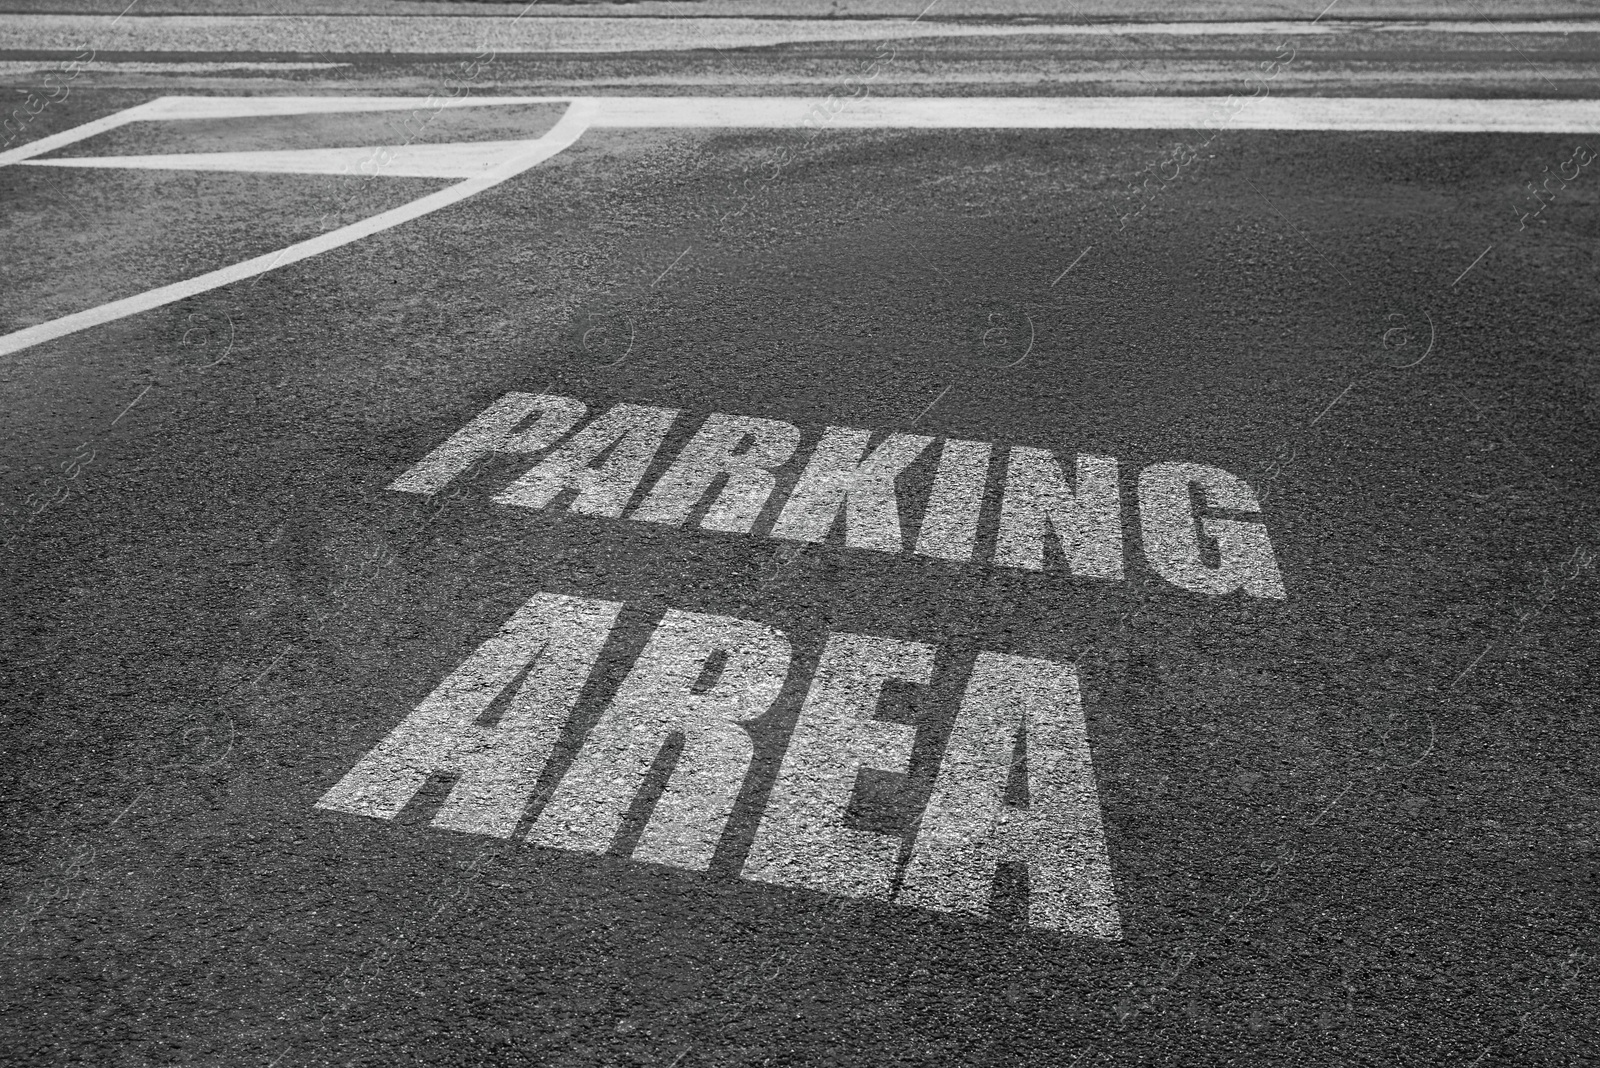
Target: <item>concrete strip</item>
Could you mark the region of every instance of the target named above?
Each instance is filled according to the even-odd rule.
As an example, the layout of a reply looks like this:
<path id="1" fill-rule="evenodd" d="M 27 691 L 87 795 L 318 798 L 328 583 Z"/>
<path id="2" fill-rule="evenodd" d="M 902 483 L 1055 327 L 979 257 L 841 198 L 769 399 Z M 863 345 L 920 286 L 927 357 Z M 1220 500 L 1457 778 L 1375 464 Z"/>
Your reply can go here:
<path id="1" fill-rule="evenodd" d="M 1289 20 L 1077 23 L 941 22 L 930 19 L 648 18 L 456 18 L 445 16 L 216 16 L 180 15 L 161 17 L 48 14 L 6 16 L 6 49 L 12 51 L 69 51 L 91 46 L 102 52 L 366 54 L 601 53 L 766 47 L 798 43 L 954 38 L 1039 37 L 1088 39 L 1135 34 L 1145 37 L 1359 35 L 1407 33 L 1440 34 L 1600 34 L 1600 20 L 1414 21 Z"/>

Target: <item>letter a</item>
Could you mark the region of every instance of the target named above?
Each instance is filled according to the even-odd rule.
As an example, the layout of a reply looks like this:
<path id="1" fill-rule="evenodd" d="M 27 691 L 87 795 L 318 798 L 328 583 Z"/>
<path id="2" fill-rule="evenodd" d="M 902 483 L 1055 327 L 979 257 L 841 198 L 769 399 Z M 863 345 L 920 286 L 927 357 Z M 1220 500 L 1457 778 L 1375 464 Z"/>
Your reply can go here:
<path id="1" fill-rule="evenodd" d="M 1009 860 L 1025 861 L 1029 878 L 1028 925 L 1114 940 L 1120 938 L 1120 925 L 1075 672 L 1069 665 L 986 652 L 979 656 L 922 821 L 897 902 L 924 908 L 986 914 L 998 863 Z M 1011 777 L 1017 731 L 1025 731 L 1028 806 L 1011 806 L 1003 800 Z"/>
<path id="2" fill-rule="evenodd" d="M 317 803 L 317 807 L 385 819 L 394 818 L 434 772 L 456 773 L 461 776 L 432 822 L 447 829 L 507 837 L 515 830 L 552 748 L 622 607 L 617 603 L 546 594 L 533 597 Z M 478 725 L 483 715 L 520 675 L 521 680 L 508 706 L 493 726 Z"/>

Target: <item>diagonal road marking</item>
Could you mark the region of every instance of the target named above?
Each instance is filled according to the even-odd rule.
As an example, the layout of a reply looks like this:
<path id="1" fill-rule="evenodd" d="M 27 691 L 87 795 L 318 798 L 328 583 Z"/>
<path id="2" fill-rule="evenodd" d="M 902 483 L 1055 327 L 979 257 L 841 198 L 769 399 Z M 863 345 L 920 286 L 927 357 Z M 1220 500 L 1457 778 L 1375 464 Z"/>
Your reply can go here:
<path id="1" fill-rule="evenodd" d="M 575 101 L 554 127 L 540 139 L 528 142 L 525 150 L 479 175 L 398 207 L 278 251 L 193 278 L 0 336 L 0 357 L 47 341 L 156 308 L 326 252 L 449 206 L 499 184 L 553 156 L 577 141 L 588 125 L 592 112 L 586 101 Z"/>
<path id="2" fill-rule="evenodd" d="M 539 139 L 507 141 L 416 143 L 401 145 L 282 150 L 190 153 L 120 156 L 70 157 L 21 160 L 18 164 L 28 166 L 214 171 L 323 175 L 339 175 L 460 179 L 475 177 L 513 157 Z"/>
<path id="3" fill-rule="evenodd" d="M 565 102 L 569 107 L 554 127 L 540 139 L 479 147 L 485 156 L 470 161 L 472 177 L 405 205 L 249 261 L 1 336 L 0 356 L 214 289 L 342 246 L 461 201 L 514 176 L 572 145 L 587 128 L 799 128 L 816 125 L 819 107 L 833 127 L 935 129 L 1194 129 L 1227 100 L 1214 97 L 950 98 L 868 97 L 839 115 L 825 111 L 826 100 L 795 97 L 606 97 L 579 98 L 517 97 L 454 98 L 440 102 L 401 97 L 164 97 L 0 155 L 0 163 L 68 166 L 190 166 L 196 169 L 275 169 L 293 155 L 300 165 L 322 167 L 339 154 L 372 150 L 333 149 L 298 153 L 198 153 L 186 163 L 181 157 L 135 157 L 69 162 L 34 157 L 130 122 L 402 110 L 431 105 L 456 107 Z M 1233 118 L 1236 129 L 1477 133 L 1600 133 L 1600 100 L 1274 97 Z M 460 177 L 441 156 L 419 152 L 412 166 L 433 176 Z M 434 146 L 454 152 L 463 146 Z"/>

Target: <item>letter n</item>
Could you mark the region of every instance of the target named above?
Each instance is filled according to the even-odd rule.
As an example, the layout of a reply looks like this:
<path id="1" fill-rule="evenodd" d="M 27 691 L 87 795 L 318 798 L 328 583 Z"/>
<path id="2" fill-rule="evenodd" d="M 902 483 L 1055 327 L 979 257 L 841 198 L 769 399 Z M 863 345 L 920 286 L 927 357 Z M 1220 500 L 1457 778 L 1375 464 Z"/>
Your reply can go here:
<path id="1" fill-rule="evenodd" d="M 1045 450 L 1016 445 L 1011 449 L 994 561 L 999 565 L 1039 570 L 1045 568 L 1045 538 L 1052 530 L 1058 538 L 1072 575 L 1116 580 L 1123 578 L 1123 544 L 1117 462 L 1114 458 L 1084 455 L 1076 457 L 1075 486 L 1067 477 L 1055 455 Z"/>

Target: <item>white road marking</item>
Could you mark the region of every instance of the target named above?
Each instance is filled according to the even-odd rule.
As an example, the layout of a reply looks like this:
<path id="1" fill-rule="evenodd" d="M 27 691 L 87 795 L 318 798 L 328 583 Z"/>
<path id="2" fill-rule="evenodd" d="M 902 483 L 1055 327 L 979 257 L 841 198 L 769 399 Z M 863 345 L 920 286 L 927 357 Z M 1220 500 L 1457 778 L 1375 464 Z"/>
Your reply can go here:
<path id="1" fill-rule="evenodd" d="M 677 526 L 682 525 L 718 479 L 726 475 L 726 483 L 699 525 L 706 530 L 749 534 L 776 485 L 772 470 L 788 461 L 794 455 L 802 435 L 795 425 L 777 420 L 712 413 L 652 488 L 648 496 L 629 518 Z"/>
<path id="2" fill-rule="evenodd" d="M 531 455 L 546 449 L 568 433 L 587 412 L 587 404 L 565 396 L 511 392 L 498 399 L 481 414 L 397 478 L 388 488 L 396 491 L 427 494 L 435 492 L 491 454 L 500 453 L 516 456 Z M 531 416 L 537 416 L 531 424 L 523 425 Z"/>
<path id="3" fill-rule="evenodd" d="M 92 39 L 103 52 L 229 53 L 464 54 L 588 53 L 767 47 L 791 43 L 1011 37 L 1099 39 L 1133 34 L 1158 37 L 1265 36 L 1353 36 L 1365 39 L 1377 35 L 1590 34 L 1600 32 L 1596 20 L 1297 20 L 1052 23 L 951 22 L 897 18 L 819 19 L 740 17 L 692 18 L 626 17 L 546 17 L 536 18 L 381 15 L 165 15 L 122 18 L 79 14 L 15 14 L 6 16 L 9 49 L 20 51 L 66 51 Z"/>
<path id="4" fill-rule="evenodd" d="M 984 915 L 1000 861 L 1025 861 L 1029 867 L 1029 926 L 1113 940 L 1121 933 L 1076 674 L 1070 665 L 988 652 L 978 654 L 929 802 L 918 825 L 883 834 L 846 827 L 844 821 L 864 769 L 905 774 L 919 727 L 877 719 L 887 681 L 929 685 L 937 651 L 923 642 L 834 632 L 825 644 L 741 874 L 748 879 L 886 901 L 903 848 L 912 847 L 901 904 Z M 532 823 L 527 844 L 597 854 L 610 851 L 663 752 L 677 739 L 681 746 L 631 858 L 700 872 L 710 867 L 753 766 L 752 722 L 772 711 L 791 672 L 789 637 L 768 624 L 669 608 Z M 509 838 L 521 826 L 564 732 L 574 727 L 579 701 L 622 614 L 618 602 L 537 593 L 316 802 L 318 808 L 376 819 L 395 819 L 435 774 L 457 777 L 431 825 L 459 832 Z M 1005 803 L 1017 733 L 1025 738 L 1026 805 Z"/>
<path id="5" fill-rule="evenodd" d="M 81 69 L 86 72 L 122 74 L 178 73 L 187 74 L 251 71 L 277 72 L 281 71 L 337 69 L 352 66 L 347 62 L 249 61 L 204 61 L 180 62 L 118 61 L 96 59 L 85 63 L 63 60 L 0 61 L 0 76 L 75 71 Z"/>
<path id="6" fill-rule="evenodd" d="M 1066 129 L 1199 129 L 1213 127 L 1220 113 L 1235 130 L 1292 130 L 1490 133 L 1592 133 L 1600 130 L 1600 102 L 1584 100 L 1266 97 L 1244 99 L 1208 97 L 934 98 L 873 97 L 851 100 L 781 97 L 526 97 L 164 97 L 0 154 L 0 166 L 29 160 L 56 166 L 105 166 L 82 158 L 37 161 L 36 157 L 131 122 L 256 117 L 567 102 L 569 108 L 554 128 L 520 152 L 447 189 L 283 250 L 0 337 L 0 356 L 207 291 L 336 248 L 464 200 L 531 167 L 571 145 L 586 128 L 750 128 Z M 282 167 L 285 155 L 305 160 L 304 152 L 225 154 L 263 168 Z M 458 146 L 435 146 L 450 151 L 478 151 Z"/>
<path id="7" fill-rule="evenodd" d="M 986 652 L 980 653 L 943 758 L 933 794 L 923 814 L 897 902 L 925 908 L 986 915 L 999 861 L 1023 860 L 1029 869 L 1027 923 L 1032 926 L 1109 939 L 1120 939 L 1120 922 L 1098 801 L 1085 720 L 1075 672 L 1070 665 Z M 1025 737 L 1026 806 L 1014 808 L 1003 801 L 1013 772 L 1014 740 L 1020 730 Z"/>
<path id="8" fill-rule="evenodd" d="M 462 201 L 486 189 L 491 188 L 553 156 L 576 141 L 587 126 L 587 106 L 577 100 L 545 136 L 527 143 L 524 151 L 484 173 L 404 205 L 285 248 L 222 269 L 20 330 L 0 337 L 0 357 L 41 343 L 182 300 L 331 250 Z"/>
<path id="9" fill-rule="evenodd" d="M 829 426 L 811 454 L 810 461 L 792 491 L 771 531 L 771 537 L 810 542 L 822 542 L 834 527 L 842 510 L 845 516 L 845 543 L 850 547 L 898 553 L 901 549 L 903 536 L 895 481 L 935 440 L 923 435 L 893 434 L 868 453 L 871 430 Z"/>
<path id="10" fill-rule="evenodd" d="M 943 442 L 927 509 L 922 519 L 915 551 L 919 554 L 959 562 L 970 561 L 974 552 L 980 515 L 987 485 L 992 447 L 989 443 L 950 439 Z"/>
<path id="11" fill-rule="evenodd" d="M 49 152 L 136 121 L 160 119 L 159 107 L 167 97 L 154 100 L 58 133 L 41 138 L 0 153 L 0 166 L 6 165 Z"/>
<path id="12" fill-rule="evenodd" d="M 749 620 L 670 610 L 659 625 L 527 836 L 530 844 L 597 853 L 608 850 L 656 758 L 673 734 L 681 734 L 684 745 L 632 858 L 701 871 L 709 866 L 750 767 L 754 746 L 744 723 L 767 712 L 779 694 L 791 662 L 788 639 L 772 628 Z M 702 693 L 695 688 L 709 659 L 720 652 L 726 657 L 716 681 Z"/>
<path id="13" fill-rule="evenodd" d="M 1073 575 L 1109 579 L 1123 578 L 1123 540 L 1118 465 L 1114 458 L 1089 455 L 1076 456 L 1074 480 L 1068 480 L 1057 457 L 1049 451 L 1020 445 L 1011 447 L 994 558 L 995 564 L 1041 571 L 1045 565 L 1045 541 L 1053 531 Z"/>
<path id="14" fill-rule="evenodd" d="M 827 97 L 553 97 L 430 98 L 378 97 L 167 97 L 0 154 L 0 165 L 32 160 L 38 165 L 257 171 L 285 173 L 338 173 L 346 163 L 357 164 L 379 148 L 357 148 L 40 159 L 36 157 L 128 122 L 239 118 L 587 102 L 590 126 L 606 128 L 800 128 L 825 124 L 831 128 L 994 129 L 1197 129 L 1213 127 L 1222 113 L 1231 129 L 1493 133 L 1589 133 L 1600 131 L 1600 102 L 1586 100 L 1276 97 L 966 97 L 956 98 L 866 97 L 829 111 Z M 396 146 L 386 150 L 403 155 L 418 176 L 457 177 L 449 157 L 464 153 L 468 174 L 484 159 L 525 142 L 466 142 Z"/>
<path id="15" fill-rule="evenodd" d="M 912 726 L 875 719 L 886 680 L 896 679 L 924 685 L 930 682 L 934 661 L 934 648 L 922 643 L 842 633 L 829 637 L 742 873 L 747 878 L 857 897 L 887 898 L 903 837 L 849 828 L 843 822 L 862 768 L 903 774 L 908 767 L 916 732 Z"/>
<path id="16" fill-rule="evenodd" d="M 88 168 L 112 168 L 298 174 L 464 179 L 478 176 L 524 152 L 531 140 L 445 143 L 412 143 L 400 145 L 278 150 L 95 157 L 67 157 L 21 160 L 19 165 Z"/>
<path id="17" fill-rule="evenodd" d="M 958 98 L 868 97 L 846 101 L 799 97 L 598 97 L 595 127 L 732 127 L 791 128 L 822 125 L 831 128 L 1014 129 L 1203 129 L 1224 114 L 1229 129 L 1250 130 L 1579 133 L 1600 131 L 1600 102 L 1589 100 L 1279 97 L 962 97 Z"/>
<path id="18" fill-rule="evenodd" d="M 369 112 L 385 112 L 418 109 L 512 106 L 543 103 L 566 104 L 582 98 L 570 96 L 427 96 L 278 96 L 189 96 L 173 95 L 150 101 L 148 118 L 155 120 L 213 119 Z"/>
<path id="19" fill-rule="evenodd" d="M 864 97 L 845 101 L 826 97 L 620 96 L 557 96 L 409 97 L 357 96 L 162 97 L 89 124 L 0 154 L 0 165 L 39 155 L 127 122 L 240 118 L 589 102 L 594 126 L 613 128 L 724 127 L 791 128 L 826 123 L 829 127 L 982 129 L 1007 128 L 1194 129 L 1227 112 L 1229 128 L 1267 130 L 1323 130 L 1494 133 L 1591 133 L 1600 131 L 1600 101 L 1586 100 L 1371 97 L 1203 96 L 1016 97 Z"/>
<path id="20" fill-rule="evenodd" d="M 1158 463 L 1142 470 L 1139 477 L 1139 507 L 1145 556 L 1156 573 L 1184 589 L 1216 595 L 1241 590 L 1254 597 L 1285 599 L 1286 594 L 1265 525 L 1261 522 L 1209 517 L 1197 518 L 1201 534 L 1216 541 L 1221 556 L 1215 569 L 1202 562 L 1191 495 L 1193 485 L 1201 488 L 1207 508 L 1259 514 L 1261 507 L 1247 483 L 1220 469 L 1195 463 Z"/>
<path id="21" fill-rule="evenodd" d="M 391 489 L 430 495 L 493 454 L 524 458 L 551 449 L 491 501 L 539 510 L 574 492 L 569 512 L 681 526 L 724 474 L 727 478 L 700 527 L 710 531 L 811 542 L 825 542 L 843 517 L 844 547 L 899 555 L 904 549 L 900 494 L 916 500 L 923 485 L 929 489 L 915 553 L 963 563 L 973 558 L 984 501 L 999 497 L 998 535 L 990 564 L 1045 571 L 1048 543 L 1058 543 L 1067 568 L 1073 576 L 1116 581 L 1125 578 L 1125 541 L 1118 460 L 1084 453 L 1071 458 L 1023 444 L 1009 445 L 1003 485 L 990 489 L 990 442 L 945 441 L 938 464 L 913 466 L 936 438 L 829 425 L 810 433 L 783 421 L 713 413 L 628 512 L 680 412 L 625 402 L 617 404 L 570 433 L 588 407 L 574 398 L 513 392 L 501 397 L 389 485 Z M 1259 514 L 1259 500 L 1248 485 L 1228 472 L 1201 464 L 1158 463 L 1139 477 L 1139 514 L 1145 555 L 1154 571 L 1185 590 L 1221 595 L 1241 589 L 1250 596 L 1284 599 L 1285 593 L 1264 523 L 1193 515 L 1189 487 L 1202 487 L 1207 508 Z M 769 529 L 757 529 L 779 484 L 775 472 L 793 462 L 807 438 L 816 443 Z M 1216 568 L 1202 561 L 1201 537 L 1216 539 L 1222 558 Z"/>
<path id="22" fill-rule="evenodd" d="M 531 599 L 318 802 L 316 807 L 392 820 L 435 772 L 459 773 L 460 778 L 432 822 L 437 827 L 508 838 L 516 828 L 554 744 L 622 608 L 619 603 L 541 594 Z M 479 726 L 477 720 L 515 683 L 515 694 L 494 726 Z"/>
<path id="23" fill-rule="evenodd" d="M 495 503 L 542 509 L 567 490 L 579 491 L 569 510 L 577 513 L 620 519 L 678 414 L 676 410 L 635 404 L 618 404 L 588 423 L 566 443 L 530 469 L 493 499 Z M 598 468 L 592 465 L 603 453 L 607 457 Z"/>

